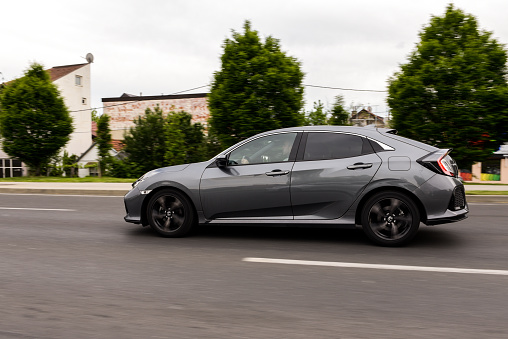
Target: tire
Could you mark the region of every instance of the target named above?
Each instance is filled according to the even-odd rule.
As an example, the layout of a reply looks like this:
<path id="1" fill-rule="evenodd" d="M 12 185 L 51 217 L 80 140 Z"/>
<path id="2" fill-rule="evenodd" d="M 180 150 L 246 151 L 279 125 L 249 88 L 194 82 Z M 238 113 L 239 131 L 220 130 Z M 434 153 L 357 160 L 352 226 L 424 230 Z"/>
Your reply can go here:
<path id="1" fill-rule="evenodd" d="M 368 199 L 363 208 L 361 216 L 362 228 L 367 237 L 373 242 L 378 245 L 385 246 L 401 246 L 407 244 L 416 234 L 418 230 L 420 222 L 420 216 L 419 209 L 411 198 L 402 193 L 390 191 L 378 193 Z"/>
<path id="2" fill-rule="evenodd" d="M 183 194 L 175 190 L 165 189 L 158 192 L 151 197 L 147 205 L 147 218 L 150 225 L 158 234 L 164 237 L 182 237 L 188 234 L 192 229 L 196 222 L 195 212 L 192 204 L 188 198 Z"/>

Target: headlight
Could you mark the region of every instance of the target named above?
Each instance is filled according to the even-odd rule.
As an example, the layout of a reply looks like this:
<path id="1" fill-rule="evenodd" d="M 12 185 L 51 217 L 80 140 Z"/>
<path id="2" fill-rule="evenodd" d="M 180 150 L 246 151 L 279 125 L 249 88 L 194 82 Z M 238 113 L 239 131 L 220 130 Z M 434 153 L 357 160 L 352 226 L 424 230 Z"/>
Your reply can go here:
<path id="1" fill-rule="evenodd" d="M 135 188 L 140 182 L 144 180 L 144 175 L 139 178 L 133 183 L 132 182 L 132 187 Z"/>
<path id="2" fill-rule="evenodd" d="M 143 175 L 132 184 L 133 189 L 134 188 L 140 184 L 138 183 L 140 183 L 149 177 L 155 174 L 155 171 L 149 171 Z"/>

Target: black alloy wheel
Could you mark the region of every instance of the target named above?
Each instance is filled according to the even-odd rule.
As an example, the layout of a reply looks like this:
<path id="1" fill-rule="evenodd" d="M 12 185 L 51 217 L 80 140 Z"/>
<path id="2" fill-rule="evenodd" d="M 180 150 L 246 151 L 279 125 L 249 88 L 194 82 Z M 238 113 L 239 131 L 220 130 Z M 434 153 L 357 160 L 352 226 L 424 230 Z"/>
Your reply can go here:
<path id="1" fill-rule="evenodd" d="M 406 244 L 415 236 L 418 230 L 420 222 L 420 214 L 418 208 L 412 200 L 404 194 L 397 192 L 381 192 L 371 197 L 365 204 L 361 217 L 363 230 L 369 239 L 378 245 L 387 246 L 398 246 Z"/>
<path id="2" fill-rule="evenodd" d="M 187 235 L 191 230 L 195 223 L 195 215 L 193 207 L 188 198 L 180 192 L 173 190 L 166 189 L 158 192 L 153 196 L 151 198 L 147 206 L 147 215 L 150 226 L 161 235 L 165 237 L 181 237 Z"/>

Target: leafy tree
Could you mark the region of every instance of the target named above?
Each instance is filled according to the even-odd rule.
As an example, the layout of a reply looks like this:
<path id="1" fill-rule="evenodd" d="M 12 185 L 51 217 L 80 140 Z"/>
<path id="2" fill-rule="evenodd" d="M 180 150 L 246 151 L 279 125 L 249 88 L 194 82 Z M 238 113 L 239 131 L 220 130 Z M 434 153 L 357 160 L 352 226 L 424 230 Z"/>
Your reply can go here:
<path id="1" fill-rule="evenodd" d="M 93 111 L 92 109 L 91 115 L 91 119 L 92 121 L 97 123 L 100 117 L 98 114 L 98 112 L 94 109 Z"/>
<path id="2" fill-rule="evenodd" d="M 47 162 L 41 165 L 41 175 L 45 172 L 46 176 L 59 177 L 64 173 L 64 166 L 62 166 L 62 162 L 66 160 L 59 155 L 61 154 L 56 154 L 50 158 Z M 65 156 L 66 152 L 64 152 Z"/>
<path id="3" fill-rule="evenodd" d="M 140 116 L 134 120 L 134 127 L 130 128 L 129 134 L 124 135 L 125 149 L 129 156 L 129 160 L 133 165 L 133 170 L 137 176 L 156 168 L 165 166 L 166 141 L 165 132 L 165 118 L 161 109 L 158 105 L 153 111 L 149 107 L 145 111 L 145 116 Z"/>
<path id="4" fill-rule="evenodd" d="M 167 166 L 176 165 L 186 163 L 186 158 L 187 152 L 185 144 L 185 134 L 180 130 L 179 125 L 177 119 L 168 119 L 166 133 L 165 135 L 166 139 L 166 144 L 165 159 Z"/>
<path id="5" fill-rule="evenodd" d="M 222 66 L 220 71 L 215 72 L 209 97 L 209 104 L 211 115 L 209 122 L 211 130 L 217 137 L 224 148 L 260 132 L 272 129 L 302 125 L 304 117 L 300 112 L 303 105 L 303 90 L 302 81 L 304 75 L 300 68 L 300 62 L 281 51 L 279 40 L 269 36 L 263 42 L 260 38 L 257 31 L 251 29 L 251 22 L 245 21 L 243 34 L 232 31 L 233 39 L 226 39 L 223 45 L 224 52 L 221 58 Z"/>
<path id="6" fill-rule="evenodd" d="M 206 160 L 212 158 L 219 153 L 224 150 L 217 137 L 213 132 L 209 130 L 207 136 L 206 134 L 204 142 L 205 146 L 204 153 L 206 155 L 204 160 Z"/>
<path id="7" fill-rule="evenodd" d="M 330 112 L 330 117 L 328 120 L 328 124 L 331 125 L 350 125 L 349 115 L 348 111 L 344 108 L 344 104 L 345 105 L 343 96 L 339 95 L 335 97 L 335 101 Z"/>
<path id="8" fill-rule="evenodd" d="M 308 125 L 315 125 L 313 126 L 322 125 L 326 125 L 327 123 L 327 114 L 321 101 L 316 102 L 318 103 L 314 102 L 314 106 L 312 111 L 308 112 L 308 113 L 305 119 L 305 124 Z"/>
<path id="9" fill-rule="evenodd" d="M 99 159 L 99 176 L 103 175 L 106 169 L 110 159 L 111 141 L 112 140 L 111 133 L 109 125 L 110 118 L 107 114 L 103 114 L 97 118 L 97 136 L 96 140 L 97 144 Z"/>
<path id="10" fill-rule="evenodd" d="M 168 115 L 168 132 L 175 133 L 175 134 L 172 138 L 167 134 L 167 142 L 173 143 L 177 142 L 177 145 L 173 144 L 172 148 L 176 151 L 178 147 L 178 137 L 183 143 L 181 148 L 180 146 L 180 152 L 182 152 L 183 158 L 183 162 L 179 163 L 189 163 L 202 161 L 206 159 L 206 150 L 204 128 L 201 123 L 191 123 L 192 115 L 183 111 L 178 112 L 173 112 Z M 176 133 L 176 129 L 181 133 Z"/>
<path id="11" fill-rule="evenodd" d="M 507 70 L 506 66 L 507 56 L 503 46 L 493 39 L 491 32 L 479 31 L 476 18 L 449 4 L 443 17 L 432 17 L 429 25 L 424 28 L 420 35 L 421 40 L 407 62 L 389 81 L 389 94 L 388 101 L 393 116 L 392 125 L 402 135 L 444 148 L 454 148 L 453 156 L 462 168 L 470 166 L 473 162 L 486 160 L 503 142 L 508 140 L 508 87 L 506 81 Z"/>
<path id="12" fill-rule="evenodd" d="M 73 154 L 69 156 L 68 152 L 64 150 L 63 156 L 61 159 L 62 169 L 63 167 L 63 172 L 65 172 L 66 176 L 73 177 L 76 175 L 76 169 L 78 169 L 78 162 L 77 164 L 78 156 L 74 154 Z M 60 161 L 57 162 L 60 163 Z"/>
<path id="13" fill-rule="evenodd" d="M 22 78 L 17 79 L 3 89 L 0 96 L 0 132 L 4 151 L 12 157 L 18 158 L 29 166 L 37 175 L 41 175 L 41 167 L 47 164 L 69 140 L 69 135 L 73 132 L 72 119 L 56 86 L 51 82 L 49 74 L 40 64 L 33 63 Z"/>
<path id="14" fill-rule="evenodd" d="M 170 112 L 166 118 L 158 105 L 153 111 L 148 108 L 145 112 L 145 117 L 139 117 L 134 121 L 135 126 L 130 129 L 130 134 L 125 136 L 125 150 L 128 155 L 127 166 L 122 166 L 116 163 L 114 165 L 114 171 L 118 173 L 124 173 L 130 171 L 134 175 L 138 176 L 148 171 L 156 168 L 193 162 L 199 162 L 207 159 L 205 139 L 203 126 L 199 123 L 193 124 L 191 121 L 192 115 L 185 112 Z"/>
<path id="15" fill-rule="evenodd" d="M 128 158 L 124 159 L 117 159 L 116 157 L 112 157 L 108 168 L 107 175 L 118 178 L 135 178 L 140 176 L 139 172 L 136 169 L 135 164 L 131 162 Z"/>

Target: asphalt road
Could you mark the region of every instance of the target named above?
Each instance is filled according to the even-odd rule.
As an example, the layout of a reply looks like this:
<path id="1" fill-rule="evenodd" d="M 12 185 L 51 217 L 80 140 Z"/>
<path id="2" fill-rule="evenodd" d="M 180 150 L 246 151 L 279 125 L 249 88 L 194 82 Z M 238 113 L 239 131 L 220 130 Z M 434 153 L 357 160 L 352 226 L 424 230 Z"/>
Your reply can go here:
<path id="1" fill-rule="evenodd" d="M 473 204 L 469 219 L 459 223 L 430 227 L 423 226 L 412 245 L 401 248 L 383 248 L 370 245 L 359 230 L 244 227 L 200 227 L 192 237 L 177 239 L 162 239 L 149 229 L 125 223 L 122 197 L 85 197 L 0 194 L 0 338 L 345 338 L 508 338 L 508 204 Z M 244 258 L 261 258 L 301 260 L 310 265 L 251 262 Z M 336 267 L 336 263 L 367 264 L 363 267 Z M 491 270 L 487 271 L 453 271 L 448 268 Z M 434 267 L 445 268 L 442 273 L 425 271 Z M 314 266 L 313 261 L 322 262 L 330 266 Z"/>

